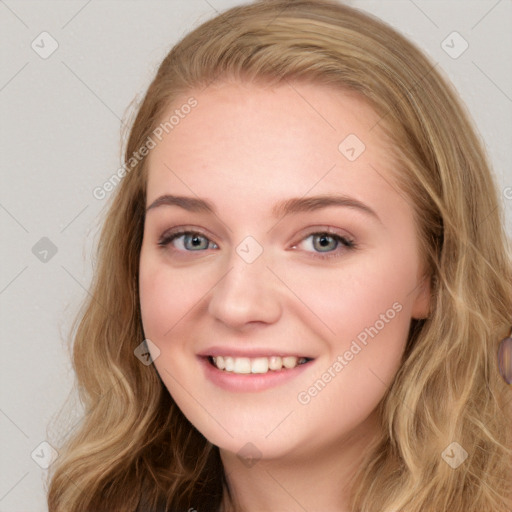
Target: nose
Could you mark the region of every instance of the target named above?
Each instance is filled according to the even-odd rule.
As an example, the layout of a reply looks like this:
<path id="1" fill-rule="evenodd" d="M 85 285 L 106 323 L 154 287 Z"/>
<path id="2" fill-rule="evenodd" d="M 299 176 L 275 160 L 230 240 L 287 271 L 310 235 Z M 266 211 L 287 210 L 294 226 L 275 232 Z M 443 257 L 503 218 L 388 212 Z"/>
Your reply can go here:
<path id="1" fill-rule="evenodd" d="M 279 281 L 267 267 L 263 254 L 251 263 L 245 261 L 234 251 L 229 260 L 226 273 L 214 287 L 208 306 L 208 312 L 219 321 L 232 328 L 241 329 L 248 325 L 256 323 L 265 323 L 270 324 L 276 322 L 282 314 L 282 305 L 279 299 Z"/>

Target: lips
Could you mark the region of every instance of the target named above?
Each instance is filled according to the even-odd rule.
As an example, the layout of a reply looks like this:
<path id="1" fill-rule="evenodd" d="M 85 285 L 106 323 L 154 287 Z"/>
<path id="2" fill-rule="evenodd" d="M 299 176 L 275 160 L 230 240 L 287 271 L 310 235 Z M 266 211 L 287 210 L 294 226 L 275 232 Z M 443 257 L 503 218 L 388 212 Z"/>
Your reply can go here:
<path id="1" fill-rule="evenodd" d="M 228 391 L 242 392 L 261 391 L 278 385 L 293 379 L 307 369 L 314 360 L 311 355 L 296 349 L 295 352 L 283 350 L 278 350 L 274 347 L 266 347 L 244 346 L 243 341 L 234 346 L 212 346 L 201 351 L 197 356 L 208 380 L 212 381 L 216 385 Z"/>
<path id="2" fill-rule="evenodd" d="M 197 357 L 206 379 L 217 387 L 229 392 L 240 393 L 250 393 L 259 392 L 291 382 L 297 378 L 314 363 L 314 359 L 297 355 L 281 354 L 262 355 L 261 351 L 251 350 L 258 355 L 248 355 L 239 350 L 228 351 L 233 355 L 218 355 L 219 353 L 228 354 L 225 350 L 210 350 Z M 280 359 L 280 369 L 271 370 L 270 366 L 277 367 Z M 224 369 L 219 369 L 217 365 L 224 365 Z M 217 355 L 208 354 L 208 352 L 213 352 Z M 226 369 L 226 362 L 229 367 Z"/>

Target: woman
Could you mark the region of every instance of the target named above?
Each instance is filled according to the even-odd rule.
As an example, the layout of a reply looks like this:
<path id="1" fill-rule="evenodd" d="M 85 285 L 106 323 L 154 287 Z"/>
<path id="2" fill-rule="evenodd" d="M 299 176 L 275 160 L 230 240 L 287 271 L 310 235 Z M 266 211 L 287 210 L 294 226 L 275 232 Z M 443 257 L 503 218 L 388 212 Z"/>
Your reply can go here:
<path id="1" fill-rule="evenodd" d="M 499 342 L 509 333 L 512 307 L 512 267 L 495 184 L 480 142 L 457 95 L 416 47 L 385 24 L 361 12 L 333 2 L 275 0 L 231 9 L 188 34 L 165 58 L 138 111 L 125 150 L 125 171 L 104 225 L 91 297 L 79 322 L 74 339 L 74 366 L 87 415 L 54 464 L 48 496 L 49 511 L 245 510 L 402 511 L 505 511 L 511 508 L 510 390 L 499 374 L 496 356 Z"/>

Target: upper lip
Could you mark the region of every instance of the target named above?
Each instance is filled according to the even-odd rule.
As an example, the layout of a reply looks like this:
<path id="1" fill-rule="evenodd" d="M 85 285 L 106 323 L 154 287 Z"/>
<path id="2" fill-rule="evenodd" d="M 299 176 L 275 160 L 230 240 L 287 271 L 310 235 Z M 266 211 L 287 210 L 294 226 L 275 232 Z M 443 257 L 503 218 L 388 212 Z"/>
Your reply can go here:
<path id="1" fill-rule="evenodd" d="M 222 356 L 245 357 L 249 358 L 278 356 L 283 357 L 291 356 L 298 357 L 304 357 L 309 359 L 313 359 L 312 357 L 297 351 L 289 351 L 285 350 L 281 351 L 271 348 L 266 349 L 262 348 L 254 347 L 242 349 L 239 347 L 233 347 L 213 346 L 198 353 L 198 356 L 203 357 L 213 356 L 212 357 Z"/>

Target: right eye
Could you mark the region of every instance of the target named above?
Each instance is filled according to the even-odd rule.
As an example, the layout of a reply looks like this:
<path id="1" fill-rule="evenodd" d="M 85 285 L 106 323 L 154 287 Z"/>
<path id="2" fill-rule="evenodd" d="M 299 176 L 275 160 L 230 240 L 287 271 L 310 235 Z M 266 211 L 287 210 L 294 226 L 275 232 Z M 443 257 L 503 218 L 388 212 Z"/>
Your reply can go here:
<path id="1" fill-rule="evenodd" d="M 180 231 L 168 232 L 163 235 L 158 242 L 158 245 L 162 247 L 167 247 L 169 244 L 173 244 L 173 249 L 180 251 L 191 252 L 203 251 L 210 248 L 218 248 L 216 244 L 212 242 L 205 236 L 199 232 L 182 230 Z M 213 247 L 210 246 L 211 243 Z"/>

